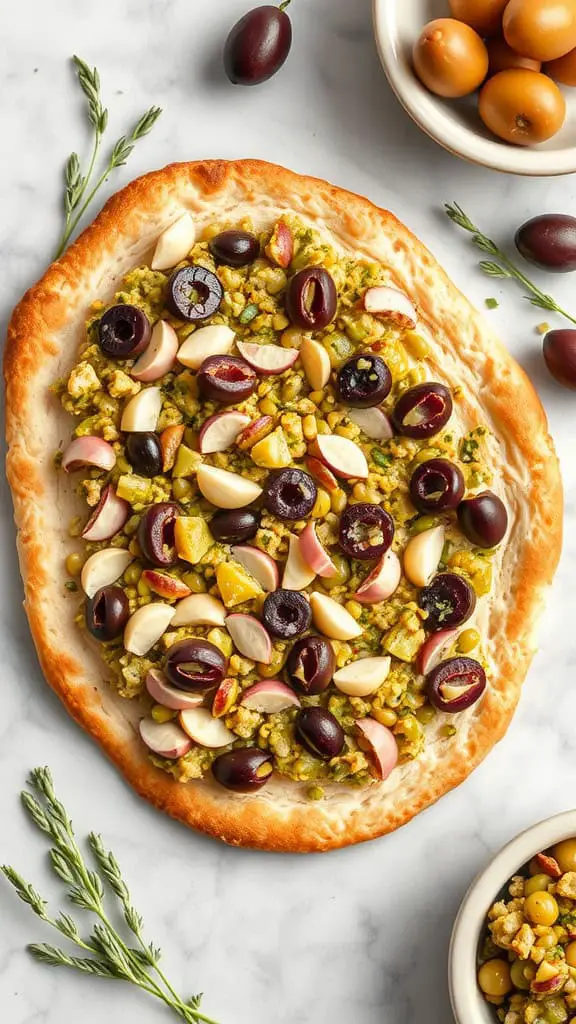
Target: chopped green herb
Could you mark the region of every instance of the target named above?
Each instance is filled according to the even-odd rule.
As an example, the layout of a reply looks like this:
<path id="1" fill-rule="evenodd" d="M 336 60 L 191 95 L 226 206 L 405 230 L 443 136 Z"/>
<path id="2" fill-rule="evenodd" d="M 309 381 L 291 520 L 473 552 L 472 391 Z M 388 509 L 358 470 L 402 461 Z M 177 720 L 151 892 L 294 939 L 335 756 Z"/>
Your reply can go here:
<path id="1" fill-rule="evenodd" d="M 493 297 L 488 297 L 490 298 L 486 298 L 485 303 L 486 307 L 491 310 L 495 309 L 499 307 L 499 303 L 497 299 Z"/>
<path id="2" fill-rule="evenodd" d="M 388 468 L 391 464 L 393 460 L 392 456 L 383 452 L 377 448 L 373 448 L 371 451 L 371 457 L 373 462 L 378 466 L 382 468 Z"/>
<path id="3" fill-rule="evenodd" d="M 77 592 L 78 590 L 78 586 L 76 582 L 72 580 L 67 580 L 64 585 L 66 589 L 72 592 Z"/>
<path id="4" fill-rule="evenodd" d="M 245 324 L 250 322 L 257 316 L 259 311 L 259 307 L 255 304 L 248 304 L 244 309 L 240 315 L 239 318 L 240 323 Z"/>

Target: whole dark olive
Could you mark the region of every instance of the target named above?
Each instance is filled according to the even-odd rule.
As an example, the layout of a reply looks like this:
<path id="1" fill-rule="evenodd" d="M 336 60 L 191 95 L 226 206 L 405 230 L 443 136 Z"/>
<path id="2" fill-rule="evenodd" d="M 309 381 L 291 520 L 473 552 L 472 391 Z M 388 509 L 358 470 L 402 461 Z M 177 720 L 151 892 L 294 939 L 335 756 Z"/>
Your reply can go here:
<path id="1" fill-rule="evenodd" d="M 260 84 L 270 78 L 281 68 L 288 56 L 292 42 L 292 27 L 290 19 L 283 9 L 288 4 L 283 4 L 279 7 L 268 5 L 255 8 L 242 17 L 233 27 L 226 40 L 223 57 L 225 72 L 232 83 L 249 86 Z"/>
<path id="2" fill-rule="evenodd" d="M 286 312 L 292 324 L 306 331 L 319 331 L 326 327 L 336 316 L 337 308 L 337 290 L 333 279 L 329 272 L 322 267 L 312 266 L 297 272 L 289 282 L 286 294 Z"/>
<path id="3" fill-rule="evenodd" d="M 437 575 L 430 584 L 421 590 L 419 596 L 419 605 L 428 614 L 424 624 L 425 628 L 434 632 L 459 626 L 470 618 L 476 605 L 476 595 L 470 584 L 462 577 L 450 572 L 446 572 Z"/>
<path id="4" fill-rule="evenodd" d="M 339 544 L 343 551 L 351 558 L 362 560 L 380 559 L 391 546 L 394 536 L 395 529 L 393 520 L 389 513 L 379 505 L 360 502 L 345 509 L 341 517 L 339 527 Z"/>
<path id="5" fill-rule="evenodd" d="M 201 394 L 205 399 L 225 405 L 239 403 L 246 400 L 254 391 L 258 382 L 257 374 L 247 362 L 239 357 L 227 355 L 214 355 L 205 359 L 199 369 L 197 376 L 197 383 Z"/>
<path id="6" fill-rule="evenodd" d="M 296 520 L 304 518 L 312 511 L 317 497 L 317 486 L 310 475 L 299 469 L 284 469 L 270 473 L 264 486 L 264 500 L 267 510 L 272 514 L 283 520 Z"/>
<path id="7" fill-rule="evenodd" d="M 515 243 L 522 256 L 531 263 L 544 270 L 557 273 L 566 273 L 576 270 L 576 217 L 564 214 L 550 214 L 535 217 L 523 224 L 516 233 Z"/>
<path id="8" fill-rule="evenodd" d="M 426 679 L 426 687 L 428 698 L 431 704 L 439 710 L 446 713 L 456 713 L 468 709 L 480 699 L 486 687 L 486 677 L 484 669 L 476 660 L 466 657 L 454 657 L 443 662 L 430 672 Z"/>
<path id="9" fill-rule="evenodd" d="M 176 564 L 177 560 L 177 553 L 175 547 L 175 524 L 179 511 L 178 506 L 172 503 L 158 503 L 151 506 L 143 513 L 138 528 L 138 541 L 145 558 L 157 567 L 168 568 Z"/>
<path id="10" fill-rule="evenodd" d="M 314 635 L 299 640 L 294 644 L 287 659 L 286 668 L 290 683 L 300 692 L 309 695 L 319 694 L 327 689 L 333 677 L 336 665 L 334 650 L 329 641 L 322 637 Z"/>
<path id="11" fill-rule="evenodd" d="M 380 404 L 388 395 L 392 386 L 392 378 L 389 368 L 381 357 L 369 353 L 361 353 L 347 360 L 339 369 L 336 378 L 336 396 L 340 402 L 353 408 L 369 408 Z"/>
<path id="12" fill-rule="evenodd" d="M 126 456 L 129 463 L 140 476 L 152 478 L 162 472 L 163 461 L 161 445 L 158 437 L 154 432 L 130 433 L 126 441 Z"/>
<path id="13" fill-rule="evenodd" d="M 147 347 L 151 337 L 151 325 L 145 313 L 138 307 L 128 304 L 120 304 L 113 306 L 104 313 L 98 324 L 98 340 L 99 346 L 103 353 L 110 358 L 117 359 L 126 359 L 135 357 Z"/>
<path id="14" fill-rule="evenodd" d="M 321 707 L 306 707 L 298 711 L 294 724 L 296 738 L 312 755 L 328 760 L 338 756 L 344 747 L 345 735 L 343 728 L 332 713 Z"/>
<path id="15" fill-rule="evenodd" d="M 215 779 L 221 786 L 238 793 L 248 793 L 260 789 L 269 779 L 273 771 L 272 755 L 257 748 L 242 748 L 224 753 L 217 757 L 212 765 L 212 772 Z"/>
<path id="16" fill-rule="evenodd" d="M 543 344 L 543 353 L 547 368 L 556 381 L 563 386 L 572 389 L 576 389 L 576 329 L 558 329 L 547 332 Z"/>
<path id="17" fill-rule="evenodd" d="M 254 262 L 259 255 L 260 245 L 258 238 L 249 232 L 238 230 L 227 230 L 218 234 L 210 241 L 209 246 L 210 251 L 216 261 L 223 264 L 234 267 L 244 267 Z"/>
<path id="18" fill-rule="evenodd" d="M 164 671 L 170 683 L 179 689 L 190 692 L 203 692 L 219 685 L 225 676 L 228 665 L 228 660 L 220 650 L 213 644 L 206 640 L 198 639 L 186 639 L 177 642 L 170 647 L 166 656 L 164 664 Z"/>
<path id="19" fill-rule="evenodd" d="M 293 639 L 301 635 L 309 629 L 312 617 L 309 601 L 299 592 L 281 589 L 267 594 L 262 611 L 262 620 L 268 631 L 272 636 L 282 639 Z"/>
<path id="20" fill-rule="evenodd" d="M 166 304 L 173 315 L 180 319 L 191 322 L 206 320 L 220 308 L 224 293 L 223 287 L 218 278 L 213 272 L 201 266 L 187 266 L 174 271 L 168 282 L 166 297 Z"/>
<path id="21" fill-rule="evenodd" d="M 448 388 L 439 383 L 422 383 L 411 388 L 403 393 L 396 404 L 393 413 L 393 422 L 399 433 L 411 438 L 420 439 L 431 437 L 436 434 L 446 426 L 452 413 L 453 405 L 451 393 Z"/>
<path id="22" fill-rule="evenodd" d="M 252 538 L 256 535 L 260 522 L 260 513 L 250 509 L 240 509 L 238 510 L 223 510 L 216 513 L 209 522 L 209 528 L 216 541 L 231 544 L 241 543 Z"/>
<path id="23" fill-rule="evenodd" d="M 465 484 L 463 475 L 459 468 L 447 459 L 439 458 L 427 460 L 417 467 L 412 475 L 410 483 L 410 495 L 412 502 L 417 510 L 425 513 L 451 510 L 456 508 L 463 497 L 465 490 Z"/>
<path id="24" fill-rule="evenodd" d="M 102 642 L 114 640 L 121 635 L 130 615 L 129 601 L 123 589 L 118 586 L 106 586 L 97 591 L 94 596 L 86 601 L 85 610 L 85 619 L 87 630 L 98 640 Z"/>
<path id="25" fill-rule="evenodd" d="M 481 547 L 488 548 L 494 547 L 502 541 L 506 533 L 508 525 L 508 515 L 505 505 L 498 496 L 489 491 L 485 491 L 469 499 L 462 501 L 458 507 L 457 514 L 460 526 L 466 537 L 473 543 Z"/>

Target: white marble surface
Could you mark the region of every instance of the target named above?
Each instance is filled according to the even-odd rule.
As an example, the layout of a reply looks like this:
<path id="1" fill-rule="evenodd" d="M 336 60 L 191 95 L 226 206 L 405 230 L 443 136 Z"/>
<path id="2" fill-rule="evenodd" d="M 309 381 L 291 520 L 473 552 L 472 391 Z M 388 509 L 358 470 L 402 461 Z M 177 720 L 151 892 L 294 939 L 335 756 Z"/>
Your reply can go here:
<path id="1" fill-rule="evenodd" d="M 330 179 L 389 206 L 428 242 L 463 289 L 479 304 L 494 294 L 502 303 L 490 316 L 539 388 L 562 459 L 568 500 L 565 552 L 542 630 L 542 644 L 509 735 L 462 788 L 393 837 L 328 856 L 299 858 L 230 850 L 184 830 L 140 802 L 70 719 L 42 682 L 22 610 L 8 493 L 2 489 L 1 548 L 0 861 L 12 862 L 52 896 L 57 890 L 47 873 L 42 840 L 25 822 L 16 797 L 29 768 L 49 762 L 81 836 L 93 827 L 103 832 L 118 855 L 154 938 L 164 947 L 168 969 L 180 990 L 205 992 L 205 1010 L 223 1024 L 406 1024 L 443 1024 L 450 1019 L 446 981 L 447 943 L 456 908 L 472 877 L 499 846 L 528 823 L 575 804 L 576 758 L 574 656 L 576 541 L 574 429 L 576 399 L 547 378 L 534 326 L 544 317 L 525 303 L 512 283 L 501 290 L 475 270 L 475 253 L 439 211 L 444 200 L 457 200 L 500 240 L 509 240 L 516 226 L 537 211 L 575 211 L 576 182 L 572 179 L 530 181 L 504 177 L 460 163 L 423 137 L 401 113 L 380 71 L 371 34 L 369 0 L 293 0 L 295 42 L 290 62 L 278 77 L 257 90 L 232 89 L 221 75 L 218 52 L 231 23 L 246 10 L 246 0 L 99 0 L 32 1 L 3 5 L 0 14 L 0 255 L 3 273 L 0 306 L 2 334 L 12 305 L 48 262 L 62 221 L 59 202 L 62 161 L 74 146 L 86 151 L 87 134 L 67 58 L 75 51 L 100 68 L 115 134 L 153 102 L 166 107 L 161 122 L 108 187 L 111 191 L 141 172 L 173 160 L 211 156 L 260 156 Z M 143 1024 L 170 1019 L 168 1012 L 129 988 L 36 966 L 23 951 L 27 940 L 51 940 L 48 932 L 0 881 L 0 1019 L 3 1024 L 99 1024 L 103 1020 Z M 552 279 L 547 285 L 576 310 L 572 279 Z"/>

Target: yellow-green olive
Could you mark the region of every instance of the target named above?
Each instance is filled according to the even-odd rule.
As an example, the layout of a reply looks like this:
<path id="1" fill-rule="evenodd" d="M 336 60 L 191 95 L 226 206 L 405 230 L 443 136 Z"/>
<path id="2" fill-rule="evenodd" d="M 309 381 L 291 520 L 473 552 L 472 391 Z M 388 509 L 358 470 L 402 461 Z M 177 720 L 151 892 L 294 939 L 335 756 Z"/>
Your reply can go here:
<path id="1" fill-rule="evenodd" d="M 478 974 L 478 982 L 479 986 L 485 995 L 492 997 L 500 997 L 504 996 L 512 990 L 512 983 L 509 964 L 504 960 L 498 958 L 488 961 L 480 967 Z"/>
<path id="2" fill-rule="evenodd" d="M 350 568 L 348 562 L 344 556 L 337 552 L 331 555 L 332 560 L 336 568 L 336 574 L 331 577 L 324 578 L 322 582 L 324 587 L 329 590 L 344 585 L 348 580 L 350 576 Z"/>
<path id="3" fill-rule="evenodd" d="M 529 975 L 535 973 L 530 971 L 532 965 L 528 962 L 518 959 L 511 964 L 510 971 L 511 981 L 516 989 L 525 990 L 529 989 L 531 979 Z"/>
<path id="4" fill-rule="evenodd" d="M 536 892 L 546 892 L 553 881 L 550 876 L 542 873 L 534 875 L 526 881 L 524 895 L 527 897 Z"/>
<path id="5" fill-rule="evenodd" d="M 570 838 L 555 845 L 552 850 L 552 855 L 556 860 L 562 872 L 576 871 L 576 839 Z"/>
<path id="6" fill-rule="evenodd" d="M 551 926 L 556 922 L 559 914 L 559 910 L 558 905 L 554 897 L 551 893 L 542 891 L 537 891 L 528 896 L 525 901 L 524 908 L 525 915 L 531 923 L 538 925 Z"/>

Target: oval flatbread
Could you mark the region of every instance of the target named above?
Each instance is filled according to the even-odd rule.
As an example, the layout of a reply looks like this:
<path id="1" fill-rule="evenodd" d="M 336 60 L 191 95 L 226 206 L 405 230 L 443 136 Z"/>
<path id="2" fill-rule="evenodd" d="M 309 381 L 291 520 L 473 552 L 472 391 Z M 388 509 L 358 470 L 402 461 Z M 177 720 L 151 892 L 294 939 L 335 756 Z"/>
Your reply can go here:
<path id="1" fill-rule="evenodd" d="M 322 851 L 373 838 L 397 828 L 463 781 L 506 731 L 534 650 L 534 629 L 561 547 L 562 497 L 558 466 L 542 408 L 529 380 L 426 249 L 397 219 L 359 196 L 267 163 L 210 161 L 170 166 L 134 182 L 109 201 L 95 221 L 25 296 L 11 317 L 5 358 L 9 480 L 13 495 L 26 610 L 45 677 L 75 719 L 92 735 L 140 795 L 182 822 L 232 844 L 286 851 Z M 83 544 L 70 536 L 68 524 L 78 516 L 77 536 L 101 490 L 103 472 L 95 472 L 79 495 L 75 475 L 59 469 L 54 456 L 69 444 L 75 423 L 60 403 L 63 390 L 75 413 L 83 411 L 83 377 L 77 375 L 74 396 L 66 384 L 86 342 L 86 329 L 120 293 L 127 303 L 141 285 L 134 268 L 144 267 L 157 284 L 170 270 L 149 271 L 159 236 L 186 213 L 193 219 L 197 241 L 209 237 L 211 226 L 251 226 L 267 240 L 280 220 L 291 228 L 301 254 L 316 253 L 285 268 L 288 277 L 307 263 L 331 265 L 341 295 L 337 326 L 345 352 L 351 338 L 390 360 L 396 397 L 417 380 L 438 381 L 451 389 L 455 412 L 441 439 L 440 453 L 459 460 L 471 492 L 488 482 L 507 507 L 509 527 L 505 541 L 491 552 L 445 547 L 442 565 L 474 583 L 478 598 L 473 625 L 481 637 L 480 660 L 489 681 L 482 699 L 459 715 L 425 715 L 424 681 L 415 674 L 415 651 L 398 645 L 399 600 L 350 608 L 347 620 L 328 627 L 343 631 L 357 617 L 361 638 L 335 641 L 339 667 L 367 654 L 392 657 L 389 679 L 410 678 L 410 685 L 384 683 L 379 696 L 349 697 L 331 686 L 330 706 L 347 727 L 347 756 L 330 763 L 314 761 L 299 748 L 275 762 L 281 769 L 259 791 L 241 795 L 218 786 L 210 775 L 183 783 L 170 774 L 170 763 L 155 764 L 141 738 L 138 725 L 153 703 L 146 693 L 127 701 L 110 682 L 111 653 L 103 660 L 99 646 L 76 623 L 81 596 L 65 570 L 66 558 Z M 328 392 L 316 397 L 318 417 L 363 452 L 353 469 L 359 476 L 367 460 L 371 470 L 363 492 L 340 468 L 339 487 L 349 499 L 382 488 L 379 499 L 397 517 L 395 547 L 401 559 L 417 513 L 407 502 L 405 484 L 386 494 L 391 466 L 403 467 L 422 448 L 404 439 L 369 441 L 362 416 L 329 420 Z M 270 299 L 255 305 L 260 319 L 248 330 L 253 310 L 246 312 L 246 276 L 236 279 L 221 272 L 228 318 L 249 344 L 279 340 L 284 329 L 281 258 L 261 263 Z M 345 307 L 342 288 L 361 289 L 358 276 L 397 290 L 418 312 L 417 337 L 350 304 Z M 269 747 L 258 711 L 224 714 L 218 727 L 192 708 L 187 717 L 215 744 L 225 742 L 232 727 L 235 742 Z M 383 782 L 373 779 L 374 763 L 353 722 L 367 715 L 391 730 L 400 754 L 399 764 Z M 283 434 L 260 450 L 263 458 L 301 460 L 307 444 L 280 414 L 303 415 L 313 399 L 299 362 L 286 374 L 299 373 L 308 405 L 279 403 L 276 428 Z M 403 582 L 405 629 L 426 636 L 426 617 L 418 606 L 418 593 Z M 258 667 L 237 657 L 234 671 L 240 688 L 258 678 Z M 129 366 L 115 381 L 116 411 L 126 406 L 125 377 L 131 388 Z M 333 513 L 318 530 L 328 548 L 335 543 Z M 274 553 L 282 571 L 289 540 L 282 528 Z M 339 361 L 335 335 L 320 334 L 320 342 L 332 347 L 332 371 Z M 129 654 L 123 679 L 142 670 L 142 661 Z M 321 381 L 322 365 L 308 349 L 312 377 Z M 175 233 L 162 248 L 161 260 L 169 262 Z M 252 475 L 257 493 L 267 473 L 260 467 Z M 134 607 L 146 590 L 127 587 Z M 172 321 L 182 345 L 185 324 Z M 352 564 L 353 575 L 374 567 Z M 205 625 L 200 636 L 223 627 Z M 251 400 L 264 402 L 265 388 Z M 165 631 L 169 610 L 158 628 Z M 312 454 L 322 464 L 322 449 Z"/>

